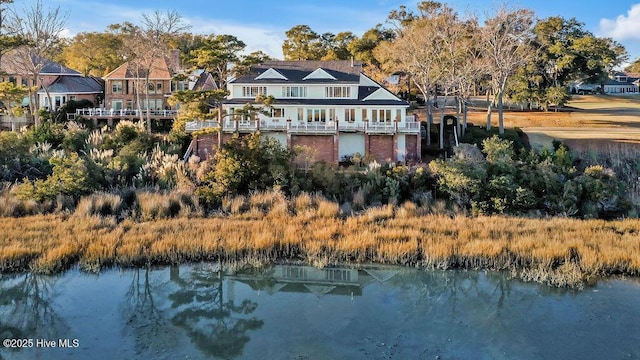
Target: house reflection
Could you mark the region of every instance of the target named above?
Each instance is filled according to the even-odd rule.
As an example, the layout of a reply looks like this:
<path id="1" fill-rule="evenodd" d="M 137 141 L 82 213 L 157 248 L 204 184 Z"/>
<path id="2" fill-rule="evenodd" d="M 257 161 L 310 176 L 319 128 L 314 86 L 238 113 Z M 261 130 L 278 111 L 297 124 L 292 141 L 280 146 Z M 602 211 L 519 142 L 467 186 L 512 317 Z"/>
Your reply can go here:
<path id="1" fill-rule="evenodd" d="M 375 282 L 383 283 L 397 275 L 399 271 L 397 267 L 373 266 L 361 266 L 357 268 L 342 267 L 338 266 L 334 267 L 318 268 L 312 266 L 296 265 L 275 265 L 265 269 L 243 271 L 227 275 L 226 278 L 246 284 L 256 291 L 263 291 L 271 295 L 280 292 L 311 293 L 319 297 L 326 295 L 362 296 L 363 289 L 368 285 Z"/>

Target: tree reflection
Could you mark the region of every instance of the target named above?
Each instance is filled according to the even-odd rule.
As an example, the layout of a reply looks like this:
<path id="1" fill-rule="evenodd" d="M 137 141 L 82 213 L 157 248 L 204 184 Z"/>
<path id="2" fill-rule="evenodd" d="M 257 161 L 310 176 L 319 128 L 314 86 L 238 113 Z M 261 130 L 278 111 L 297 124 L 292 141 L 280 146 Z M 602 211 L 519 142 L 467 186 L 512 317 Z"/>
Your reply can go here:
<path id="1" fill-rule="evenodd" d="M 145 350 L 155 347 L 155 343 L 164 344 L 166 339 L 161 339 L 162 333 L 161 331 L 167 322 L 161 309 L 158 307 L 154 296 L 158 295 L 160 285 L 150 279 L 151 269 L 148 267 L 130 270 L 133 273 L 132 280 L 126 293 L 126 301 L 124 305 L 124 315 L 127 326 L 131 327 L 136 332 L 136 345 L 139 352 Z M 153 339 L 154 344 L 149 340 Z"/>
<path id="2" fill-rule="evenodd" d="M 56 278 L 30 273 L 16 276 L 0 282 L 0 339 L 58 338 L 67 333 L 68 327 L 58 315 L 53 307 L 54 290 Z"/>
<path id="3" fill-rule="evenodd" d="M 235 304 L 233 299 L 225 299 L 221 272 L 216 272 L 203 268 L 192 268 L 188 280 L 174 281 L 179 285 L 180 289 L 168 296 L 172 306 L 176 311 L 171 320 L 173 324 L 185 329 L 192 342 L 203 352 L 208 355 L 226 359 L 233 358 L 240 356 L 246 343 L 250 340 L 247 331 L 260 329 L 263 325 L 263 321 L 256 318 L 247 316 L 256 310 L 258 303 L 248 300 L 244 300 L 239 304 Z"/>

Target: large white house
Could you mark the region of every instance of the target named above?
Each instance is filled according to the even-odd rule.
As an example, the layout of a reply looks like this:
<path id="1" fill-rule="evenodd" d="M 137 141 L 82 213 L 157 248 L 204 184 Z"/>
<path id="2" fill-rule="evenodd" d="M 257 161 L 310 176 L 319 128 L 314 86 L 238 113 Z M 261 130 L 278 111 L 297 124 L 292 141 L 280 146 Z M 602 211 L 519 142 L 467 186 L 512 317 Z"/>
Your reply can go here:
<path id="1" fill-rule="evenodd" d="M 191 122 L 187 124 L 187 132 L 206 127 L 220 127 L 220 141 L 225 141 L 233 132 L 244 133 L 259 131 L 265 136 L 272 137 L 289 147 L 305 146 L 314 150 L 316 160 L 336 163 L 358 153 L 362 156 L 371 155 L 379 161 L 405 161 L 418 159 L 420 152 L 420 127 L 413 117 L 407 115 L 408 104 L 363 73 L 361 63 L 350 61 L 269 61 L 253 67 L 248 73 L 229 82 L 228 87 L 230 94 L 223 106 L 225 115 L 221 125 L 217 122 Z M 251 117 L 236 115 L 241 108 L 248 104 L 260 106 L 255 100 L 259 95 L 275 97 L 275 101 L 269 110 L 269 115 L 255 112 Z M 210 148 L 216 141 L 202 141 L 193 148 L 201 157 L 216 150 Z"/>

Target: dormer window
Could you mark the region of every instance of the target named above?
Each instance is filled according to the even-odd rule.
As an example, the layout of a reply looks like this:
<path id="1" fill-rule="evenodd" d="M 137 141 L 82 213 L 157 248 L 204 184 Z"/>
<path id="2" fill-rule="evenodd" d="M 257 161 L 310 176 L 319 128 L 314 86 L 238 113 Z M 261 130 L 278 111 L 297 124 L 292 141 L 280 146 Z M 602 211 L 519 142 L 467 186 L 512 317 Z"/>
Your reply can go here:
<path id="1" fill-rule="evenodd" d="M 267 88 L 264 86 L 243 86 L 242 89 L 242 97 L 248 98 L 246 97 L 254 98 L 259 95 L 267 96 Z"/>
<path id="2" fill-rule="evenodd" d="M 282 98 L 303 98 L 307 97 L 307 87 L 303 86 L 283 86 L 282 89 Z"/>
<path id="3" fill-rule="evenodd" d="M 325 87 L 325 97 L 328 98 L 350 98 L 350 87 L 346 86 L 327 86 L 329 87 Z"/>

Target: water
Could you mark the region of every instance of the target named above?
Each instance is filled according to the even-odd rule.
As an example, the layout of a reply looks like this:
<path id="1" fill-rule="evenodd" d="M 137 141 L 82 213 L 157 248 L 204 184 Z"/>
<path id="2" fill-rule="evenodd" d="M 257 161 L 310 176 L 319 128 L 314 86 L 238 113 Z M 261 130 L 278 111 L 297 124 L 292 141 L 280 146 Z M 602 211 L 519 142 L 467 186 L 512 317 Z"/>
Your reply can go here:
<path id="1" fill-rule="evenodd" d="M 425 271 L 394 267 L 369 266 L 357 270 L 347 267 L 321 270 L 303 266 L 276 266 L 264 270 L 222 274 L 216 264 L 195 264 L 186 266 L 151 269 L 113 270 L 94 275 L 73 271 L 54 277 L 25 274 L 0 277 L 0 338 L 33 340 L 32 347 L 20 349 L 0 347 L 0 359 L 617 359 L 640 358 L 640 284 L 636 279 L 603 281 L 582 291 L 551 288 L 510 279 L 502 274 L 467 271 Z"/>

